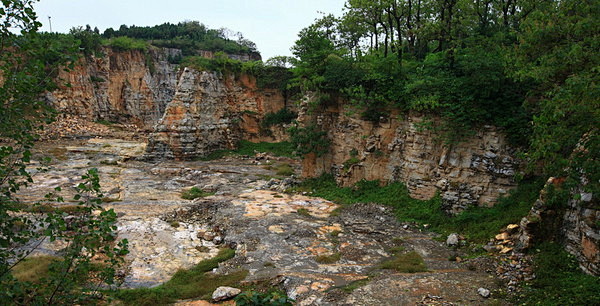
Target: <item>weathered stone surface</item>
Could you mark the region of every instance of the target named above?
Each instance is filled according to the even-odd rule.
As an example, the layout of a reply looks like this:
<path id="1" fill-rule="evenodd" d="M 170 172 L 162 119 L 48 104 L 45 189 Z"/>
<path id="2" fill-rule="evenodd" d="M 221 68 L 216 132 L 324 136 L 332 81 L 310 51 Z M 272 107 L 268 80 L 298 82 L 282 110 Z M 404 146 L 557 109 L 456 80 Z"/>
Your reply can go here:
<path id="1" fill-rule="evenodd" d="M 597 226 L 600 219 L 600 211 L 598 204 L 594 204 L 591 196 L 586 198 L 579 196 L 582 192 L 584 183 L 571 191 L 571 198 L 567 202 L 566 209 L 562 210 L 546 206 L 548 189 L 552 185 L 560 186 L 565 179 L 551 177 L 547 182 L 527 216 L 521 220 L 519 230 L 517 234 L 517 242 L 516 246 L 518 250 L 524 250 L 532 246 L 536 241 L 544 239 L 551 235 L 564 244 L 566 250 L 577 258 L 581 269 L 587 273 L 600 276 L 600 231 Z M 587 203 L 584 199 L 590 199 Z"/>
<path id="2" fill-rule="evenodd" d="M 329 153 L 319 158 L 309 154 L 303 164 L 303 176 L 313 177 L 325 172 L 334 172 L 337 182 L 347 187 L 362 179 L 371 180 L 381 180 L 386 182 L 399 181 L 406 183 L 412 197 L 420 199 L 429 199 L 439 192 L 442 198 L 444 209 L 450 213 L 457 213 L 472 205 L 493 205 L 498 197 L 506 193 L 516 185 L 513 179 L 518 163 L 513 157 L 513 149 L 509 147 L 503 134 L 494 127 L 488 126 L 476 131 L 475 135 L 456 144 L 446 145 L 434 132 L 422 127 L 430 120 L 417 113 L 403 114 L 391 110 L 387 117 L 377 122 L 366 121 L 355 115 L 342 103 L 309 114 L 301 108 L 299 120 L 303 122 L 316 122 L 326 131 L 331 142 Z M 346 170 L 342 164 L 351 158 L 350 151 L 358 152 L 359 163 Z M 430 123 L 435 124 L 439 120 L 434 118 Z"/>
<path id="3" fill-rule="evenodd" d="M 166 158 L 184 160 L 206 155 L 219 149 L 234 149 L 240 139 L 249 140 L 276 140 L 281 141 L 285 135 L 261 136 L 258 120 L 267 113 L 277 111 L 285 107 L 285 101 L 280 93 L 276 91 L 258 91 L 254 80 L 246 76 L 236 79 L 232 76 L 224 76 L 215 72 L 200 72 L 186 67 L 181 73 L 173 99 L 167 106 L 163 116 L 156 125 L 154 131 L 150 136 L 147 151 L 147 158 Z"/>
<path id="4" fill-rule="evenodd" d="M 459 243 L 459 235 L 455 233 L 451 233 L 447 238 L 446 243 L 449 246 L 457 246 Z"/>
<path id="5" fill-rule="evenodd" d="M 485 298 L 489 298 L 491 294 L 490 290 L 483 288 L 479 288 L 477 291 L 479 295 Z"/>
<path id="6" fill-rule="evenodd" d="M 177 65 L 169 63 L 168 58 L 182 54 L 180 50 L 164 48 L 150 48 L 147 54 L 141 51 L 115 51 L 110 48 L 102 48 L 103 56 L 93 56 L 82 58 L 71 71 L 60 71 L 58 77 L 72 85 L 62 87 L 46 96 L 59 111 L 71 114 L 81 115 L 92 121 L 100 119 L 110 121 L 134 123 L 143 128 L 150 129 L 161 118 L 167 104 L 173 97 L 177 80 Z"/>
<path id="7" fill-rule="evenodd" d="M 233 298 L 241 293 L 241 290 L 236 288 L 231 287 L 221 286 L 216 289 L 212 294 L 212 300 L 216 302 L 227 300 Z"/>

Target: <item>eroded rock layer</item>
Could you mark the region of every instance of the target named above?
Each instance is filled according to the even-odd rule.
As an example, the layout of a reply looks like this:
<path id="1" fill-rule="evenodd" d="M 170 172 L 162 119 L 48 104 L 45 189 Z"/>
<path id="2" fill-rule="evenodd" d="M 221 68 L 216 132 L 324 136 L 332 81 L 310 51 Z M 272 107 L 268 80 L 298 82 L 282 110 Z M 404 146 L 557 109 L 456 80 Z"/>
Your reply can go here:
<path id="1" fill-rule="evenodd" d="M 310 177 L 318 176 L 325 172 L 334 172 L 337 181 L 343 185 L 350 186 L 361 179 L 405 182 L 412 196 L 419 199 L 429 199 L 440 191 L 444 207 L 449 213 L 456 213 L 471 205 L 492 205 L 498 198 L 516 185 L 513 179 L 518 162 L 513 158 L 513 151 L 507 143 L 503 134 L 493 127 L 487 126 L 475 132 L 475 135 L 456 144 L 448 145 L 441 139 L 440 135 L 424 126 L 436 121 L 415 113 L 407 114 L 392 113 L 378 122 L 367 121 L 342 106 L 336 106 L 314 116 L 302 116 L 305 122 L 312 121 L 326 131 L 331 142 L 329 153 L 322 157 L 311 155 L 303 163 L 303 175 Z"/>
<path id="2" fill-rule="evenodd" d="M 204 156 L 219 149 L 233 149 L 241 139 L 254 141 L 261 140 L 281 141 L 285 136 L 281 133 L 271 133 L 267 136 L 261 136 L 259 121 L 265 114 L 275 112 L 285 107 L 285 100 L 281 92 L 274 90 L 258 89 L 254 79 L 244 75 L 237 78 L 232 75 L 225 76 L 216 72 L 197 71 L 186 67 L 182 72 L 178 82 L 173 100 L 168 104 L 164 114 L 155 127 L 154 132 L 150 135 L 147 152 L 147 158 L 164 158 L 187 159 Z"/>
<path id="3" fill-rule="evenodd" d="M 70 84 L 64 86 L 53 92 L 48 94 L 48 100 L 61 112 L 82 116 L 94 121 L 99 120 L 134 123 L 149 130 L 161 118 L 167 104 L 173 98 L 177 81 L 178 68 L 176 64 L 169 63 L 168 59 L 182 54 L 180 50 L 163 48 L 151 48 L 144 52 L 136 50 L 126 51 L 116 51 L 109 48 L 104 48 L 101 55 L 82 58 L 70 71 L 61 71 L 58 76 L 61 83 Z"/>

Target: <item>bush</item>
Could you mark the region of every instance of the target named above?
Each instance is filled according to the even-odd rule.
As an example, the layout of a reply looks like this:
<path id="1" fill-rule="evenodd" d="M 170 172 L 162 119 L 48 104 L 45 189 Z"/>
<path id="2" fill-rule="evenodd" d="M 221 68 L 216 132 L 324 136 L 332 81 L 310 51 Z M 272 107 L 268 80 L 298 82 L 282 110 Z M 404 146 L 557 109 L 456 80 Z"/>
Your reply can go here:
<path id="1" fill-rule="evenodd" d="M 565 251 L 562 246 L 555 243 L 544 243 L 536 247 L 537 251 L 534 261 L 534 272 L 536 277 L 529 285 L 524 288 L 524 294 L 518 302 L 525 305 L 600 305 L 600 278 L 584 274 L 578 267 L 577 260 L 570 254 Z"/>
<path id="2" fill-rule="evenodd" d="M 198 198 L 214 195 L 214 193 L 206 192 L 196 187 L 193 187 L 190 189 L 182 192 L 181 195 L 182 198 L 188 200 L 192 200 Z"/>
<path id="3" fill-rule="evenodd" d="M 293 120 L 297 118 L 297 113 L 284 108 L 279 111 L 275 113 L 270 113 L 266 114 L 261 123 L 261 128 L 264 129 L 274 125 L 288 124 L 292 122 Z"/>
<path id="4" fill-rule="evenodd" d="M 145 41 L 124 36 L 116 37 L 103 41 L 103 45 L 110 47 L 117 51 L 140 50 L 145 52 L 148 48 L 148 43 Z"/>
<path id="5" fill-rule="evenodd" d="M 235 301 L 237 306 L 244 306 L 248 305 L 259 306 L 292 306 L 295 301 L 287 296 L 283 293 L 278 291 L 272 291 L 265 293 L 261 293 L 254 291 L 248 291 L 236 296 Z"/>
<path id="6" fill-rule="evenodd" d="M 417 252 L 411 251 L 413 252 L 395 254 L 393 258 L 384 262 L 380 264 L 380 268 L 385 269 L 391 269 L 403 273 L 408 273 L 427 272 L 428 270 L 421 256 Z"/>
<path id="7" fill-rule="evenodd" d="M 327 137 L 327 133 L 318 129 L 314 124 L 303 128 L 296 125 L 290 128 L 288 131 L 290 133 L 291 141 L 295 149 L 298 156 L 302 156 L 310 153 L 314 153 L 318 156 L 321 156 L 329 151 L 330 142 Z"/>

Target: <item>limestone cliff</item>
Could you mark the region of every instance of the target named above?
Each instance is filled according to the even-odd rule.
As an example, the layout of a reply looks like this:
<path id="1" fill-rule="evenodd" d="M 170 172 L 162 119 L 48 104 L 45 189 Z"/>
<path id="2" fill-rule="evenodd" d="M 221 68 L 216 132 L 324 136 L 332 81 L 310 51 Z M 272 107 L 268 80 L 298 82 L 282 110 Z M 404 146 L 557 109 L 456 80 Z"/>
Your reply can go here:
<path id="1" fill-rule="evenodd" d="M 58 76 L 61 84 L 68 83 L 55 91 L 48 94 L 48 99 L 59 111 L 84 117 L 94 120 L 102 120 L 134 123 L 149 130 L 162 117 L 167 103 L 172 100 L 177 79 L 178 69 L 177 65 L 169 63 L 168 58 L 180 55 L 182 51 L 175 49 L 159 48 L 151 48 L 145 52 L 136 50 L 126 51 L 116 51 L 110 48 L 103 48 L 101 56 L 93 56 L 80 59 L 71 71 L 61 71 Z"/>
<path id="2" fill-rule="evenodd" d="M 190 68 L 185 68 L 181 74 L 178 82 L 173 100 L 168 104 L 164 115 L 156 125 L 154 132 L 150 135 L 147 150 L 147 158 L 163 158 L 188 159 L 200 156 L 204 156 L 219 149 L 233 149 L 241 139 L 257 141 L 263 140 L 280 141 L 285 137 L 282 133 L 275 133 L 274 137 L 260 135 L 259 120 L 267 113 L 275 112 L 286 106 L 285 99 L 280 91 L 264 89 L 259 90 L 254 79 L 246 75 L 236 76 L 204 71 L 200 72 Z"/>
<path id="3" fill-rule="evenodd" d="M 378 122 L 362 120 L 349 106 L 333 105 L 322 111 L 313 112 L 313 115 L 302 115 L 301 120 L 305 122 L 312 121 L 326 131 L 331 142 L 330 153 L 320 158 L 310 155 L 303 162 L 303 175 L 310 177 L 317 176 L 325 172 L 332 172 L 340 184 L 348 186 L 360 180 L 400 181 L 406 183 L 413 197 L 420 199 L 429 199 L 439 192 L 446 210 L 451 213 L 456 213 L 471 205 L 493 205 L 498 197 L 517 185 L 513 179 L 517 164 L 513 156 L 513 151 L 507 143 L 503 135 L 495 127 L 487 126 L 477 131 L 474 136 L 453 145 L 446 145 L 435 132 L 423 127 L 426 122 L 425 117 L 418 113 L 402 114 L 392 111 L 386 117 Z"/>

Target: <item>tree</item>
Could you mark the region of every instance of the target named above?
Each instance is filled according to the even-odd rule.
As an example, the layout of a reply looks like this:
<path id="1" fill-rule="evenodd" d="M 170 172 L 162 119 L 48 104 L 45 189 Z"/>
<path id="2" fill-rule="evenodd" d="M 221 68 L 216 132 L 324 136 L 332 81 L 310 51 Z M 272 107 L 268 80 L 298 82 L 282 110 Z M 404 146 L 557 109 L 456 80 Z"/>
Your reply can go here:
<path id="1" fill-rule="evenodd" d="M 42 202 L 32 205 L 20 201 L 16 193 L 34 181 L 27 170 L 32 154 L 31 150 L 37 139 L 36 132 L 53 119 L 54 111 L 43 99 L 43 93 L 56 87 L 54 80 L 59 69 L 68 67 L 77 58 L 74 54 L 77 47 L 76 41 L 56 39 L 53 34 L 41 35 L 37 31 L 41 24 L 37 21 L 33 6 L 34 0 L 3 0 L 0 12 L 0 62 L 0 285 L 0 300 L 18 304 L 82 304 L 95 297 L 99 284 L 93 284 L 90 272 L 94 271 L 96 280 L 101 280 L 105 285 L 114 283 L 115 269 L 121 258 L 127 251 L 127 241 L 116 242 L 114 236 L 116 216 L 113 211 L 103 209 L 100 204 L 100 186 L 97 172 L 93 169 L 84 174 L 77 187 L 77 194 L 74 199 L 79 203 L 75 214 L 71 216 L 51 205 L 61 201 L 58 189 L 48 195 Z M 14 268 L 31 254 L 32 250 L 43 241 L 57 239 L 64 241 L 68 245 L 63 251 L 63 257 L 53 261 L 49 268 L 49 273 L 38 282 L 29 282 L 16 279 L 12 273 Z M 20 33 L 12 33 L 15 28 Z"/>

